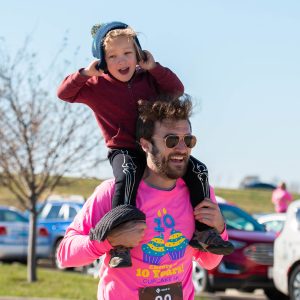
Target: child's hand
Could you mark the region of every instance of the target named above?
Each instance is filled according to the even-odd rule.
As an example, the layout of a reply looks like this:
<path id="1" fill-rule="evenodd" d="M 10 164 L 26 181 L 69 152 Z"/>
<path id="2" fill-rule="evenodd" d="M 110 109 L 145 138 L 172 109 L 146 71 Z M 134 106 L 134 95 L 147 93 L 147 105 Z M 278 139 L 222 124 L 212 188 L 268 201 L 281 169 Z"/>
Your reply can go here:
<path id="1" fill-rule="evenodd" d="M 146 56 L 146 60 L 143 60 L 139 61 L 139 64 L 141 68 L 145 70 L 149 70 L 153 69 L 156 65 L 156 63 L 152 55 L 149 51 L 145 50 L 143 50 L 143 51 Z"/>
<path id="2" fill-rule="evenodd" d="M 94 60 L 96 61 L 91 62 L 87 67 L 80 71 L 80 74 L 86 76 L 101 76 L 103 74 L 103 70 L 99 69 L 99 70 L 96 68 L 99 62 L 99 60 Z"/>

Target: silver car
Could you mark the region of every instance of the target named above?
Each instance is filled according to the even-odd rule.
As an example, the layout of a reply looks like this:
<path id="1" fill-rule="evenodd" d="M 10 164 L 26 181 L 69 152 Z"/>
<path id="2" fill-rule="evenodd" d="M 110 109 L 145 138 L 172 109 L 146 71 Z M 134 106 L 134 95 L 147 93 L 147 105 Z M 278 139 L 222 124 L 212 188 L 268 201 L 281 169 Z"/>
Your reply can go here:
<path id="1" fill-rule="evenodd" d="M 289 206 L 286 215 L 286 221 L 283 229 L 275 241 L 274 248 L 274 282 L 277 288 L 283 293 L 287 295 L 286 299 L 296 300 L 300 300 L 300 199 L 291 202 Z"/>
<path id="2" fill-rule="evenodd" d="M 27 257 L 28 240 L 29 230 L 29 222 L 27 218 L 22 214 L 22 212 L 13 207 L 7 206 L 0 206 L 0 260 L 11 260 L 25 261 Z M 43 258 L 47 256 L 51 247 L 50 235 L 46 227 L 38 226 L 37 231 L 37 239 L 36 250 L 37 258 Z"/>
<path id="3" fill-rule="evenodd" d="M 286 213 L 271 213 L 269 214 L 264 214 L 257 217 L 256 218 L 259 223 L 265 226 L 266 230 L 268 231 L 272 231 L 279 234 L 282 229 L 286 220 Z"/>

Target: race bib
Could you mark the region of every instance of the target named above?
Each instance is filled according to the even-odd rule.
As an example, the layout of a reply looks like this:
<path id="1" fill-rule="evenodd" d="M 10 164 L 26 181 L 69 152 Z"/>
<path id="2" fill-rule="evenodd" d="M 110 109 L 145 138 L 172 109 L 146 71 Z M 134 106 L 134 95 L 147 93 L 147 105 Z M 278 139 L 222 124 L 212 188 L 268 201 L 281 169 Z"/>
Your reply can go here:
<path id="1" fill-rule="evenodd" d="M 139 289 L 139 300 L 183 300 L 182 284 L 179 282 L 180 283 L 168 284 L 170 285 L 157 286 L 142 288 Z"/>

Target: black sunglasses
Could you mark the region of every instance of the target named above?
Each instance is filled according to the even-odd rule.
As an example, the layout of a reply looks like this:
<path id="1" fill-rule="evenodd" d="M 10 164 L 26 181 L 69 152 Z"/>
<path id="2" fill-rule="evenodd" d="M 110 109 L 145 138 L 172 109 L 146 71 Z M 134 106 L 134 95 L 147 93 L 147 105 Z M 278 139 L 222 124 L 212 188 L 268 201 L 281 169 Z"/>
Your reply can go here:
<path id="1" fill-rule="evenodd" d="M 181 140 L 183 140 L 187 148 L 193 148 L 196 144 L 197 140 L 195 136 L 187 134 L 188 135 L 168 135 L 165 137 L 164 138 L 160 137 L 153 137 L 155 138 L 159 138 L 164 140 L 167 148 L 173 148 L 177 146 Z"/>

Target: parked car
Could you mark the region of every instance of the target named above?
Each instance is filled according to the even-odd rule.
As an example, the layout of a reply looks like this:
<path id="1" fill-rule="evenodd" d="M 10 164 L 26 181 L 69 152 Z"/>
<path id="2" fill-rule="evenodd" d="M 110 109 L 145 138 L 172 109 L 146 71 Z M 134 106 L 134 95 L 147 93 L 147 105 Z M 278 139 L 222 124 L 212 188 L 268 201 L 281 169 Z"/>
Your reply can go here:
<path id="1" fill-rule="evenodd" d="M 267 214 L 264 214 L 259 216 L 255 216 L 255 217 L 260 224 L 264 225 L 267 231 L 272 231 L 276 233 L 279 233 L 283 228 L 286 218 L 286 213 L 271 213 Z"/>
<path id="2" fill-rule="evenodd" d="M 286 215 L 286 221 L 282 231 L 279 235 L 275 242 L 274 251 L 274 281 L 277 289 L 289 297 L 286 299 L 296 300 L 300 300 L 300 200 L 295 200 L 289 206 Z"/>
<path id="3" fill-rule="evenodd" d="M 67 228 L 73 220 L 77 213 L 79 212 L 83 205 L 84 201 L 77 199 L 71 198 L 69 201 L 68 198 L 57 198 L 48 200 L 44 207 L 42 209 L 39 215 L 38 220 L 38 224 L 43 226 L 47 228 L 50 234 L 51 242 L 51 247 L 48 256 L 51 260 L 54 267 L 60 268 L 58 262 L 56 258 L 56 254 L 59 245 L 62 239 L 65 234 Z"/>
<path id="4" fill-rule="evenodd" d="M 272 184 L 268 183 L 260 182 L 252 182 L 254 183 L 245 184 L 243 187 L 243 188 L 248 189 L 261 189 L 272 190 L 276 189 L 276 186 Z"/>
<path id="5" fill-rule="evenodd" d="M 231 255 L 224 256 L 220 264 L 212 270 L 206 270 L 202 268 L 196 263 L 193 264 L 193 282 L 195 287 L 196 293 L 207 291 L 211 292 L 218 291 L 222 291 L 228 288 L 233 288 L 245 291 L 251 292 L 257 289 L 264 289 L 266 296 L 270 299 L 281 299 L 281 293 L 275 288 L 272 277 L 273 271 L 273 245 L 276 235 L 272 232 L 267 232 L 264 226 L 260 224 L 248 213 L 237 206 L 227 203 L 218 203 L 225 220 L 230 241 L 234 244 L 235 250 Z"/>
<path id="6" fill-rule="evenodd" d="M 17 209 L 13 207 L 7 206 L 0 206 L 0 260 L 11 261 L 26 261 L 27 257 L 28 248 L 29 220 L 24 216 L 22 212 Z M 42 226 L 37 226 L 36 254 L 37 258 L 42 258 L 47 257 L 50 250 L 50 237 L 49 232 L 46 227 Z"/>

